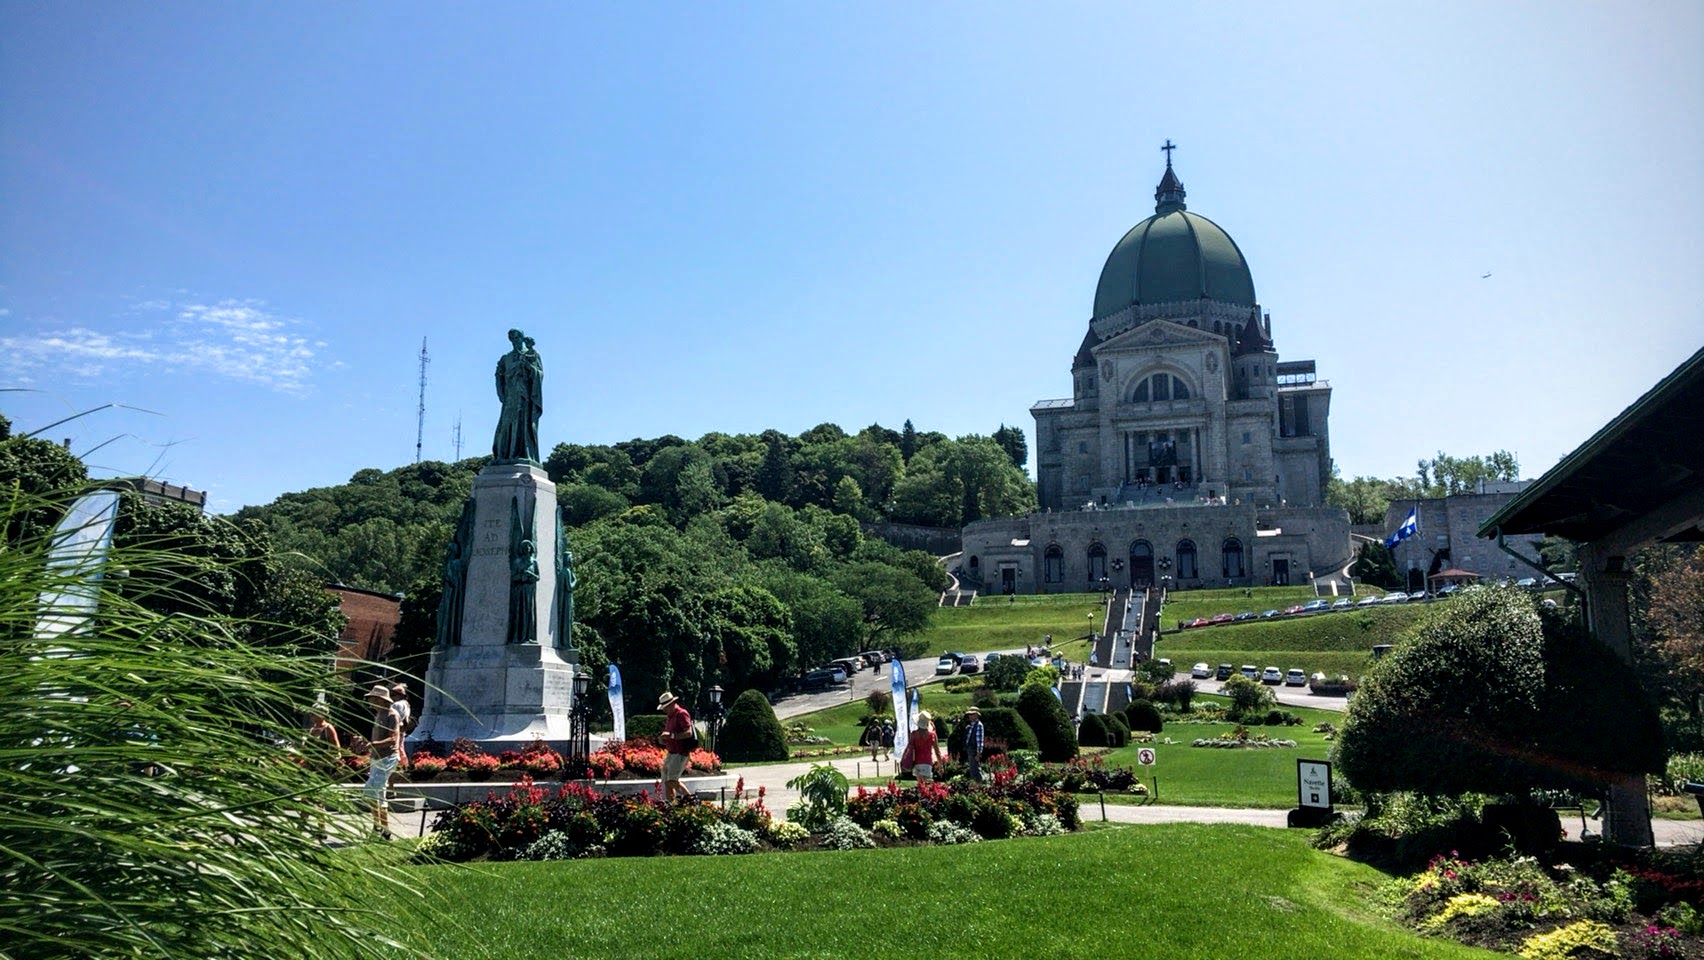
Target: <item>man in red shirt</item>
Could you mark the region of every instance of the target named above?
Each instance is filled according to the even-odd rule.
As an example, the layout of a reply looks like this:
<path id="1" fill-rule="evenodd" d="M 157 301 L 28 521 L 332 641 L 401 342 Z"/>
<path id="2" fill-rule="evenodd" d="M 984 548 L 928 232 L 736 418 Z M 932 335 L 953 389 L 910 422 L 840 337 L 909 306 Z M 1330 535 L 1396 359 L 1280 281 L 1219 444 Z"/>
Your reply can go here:
<path id="1" fill-rule="evenodd" d="M 673 800 L 678 792 L 682 800 L 692 800 L 693 796 L 681 781 L 695 740 L 692 717 L 672 693 L 665 691 L 660 698 L 657 709 L 665 711 L 663 731 L 661 735 L 666 752 L 661 777 L 665 792 L 665 801 Z"/>

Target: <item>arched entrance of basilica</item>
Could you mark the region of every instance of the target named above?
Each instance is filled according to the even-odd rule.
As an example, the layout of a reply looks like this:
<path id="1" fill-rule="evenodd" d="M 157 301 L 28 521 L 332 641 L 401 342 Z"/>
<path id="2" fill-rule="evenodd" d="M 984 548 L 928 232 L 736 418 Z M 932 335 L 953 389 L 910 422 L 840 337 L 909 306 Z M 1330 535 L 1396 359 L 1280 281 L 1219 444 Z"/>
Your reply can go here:
<path id="1" fill-rule="evenodd" d="M 1152 548 L 1147 540 L 1139 540 L 1131 544 L 1129 551 L 1130 587 L 1135 588 L 1145 588 L 1154 584 L 1154 557 Z"/>

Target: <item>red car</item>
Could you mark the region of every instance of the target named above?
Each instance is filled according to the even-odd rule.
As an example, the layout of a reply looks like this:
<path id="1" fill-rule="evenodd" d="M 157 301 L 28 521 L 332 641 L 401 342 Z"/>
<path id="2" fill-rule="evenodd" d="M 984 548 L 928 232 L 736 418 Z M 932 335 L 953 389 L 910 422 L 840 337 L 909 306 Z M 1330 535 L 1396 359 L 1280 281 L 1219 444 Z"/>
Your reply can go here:
<path id="1" fill-rule="evenodd" d="M 1292 615 L 1299 615 L 1305 612 L 1303 605 L 1294 605 L 1284 609 L 1283 613 L 1287 616 Z"/>
<path id="2" fill-rule="evenodd" d="M 1209 621 L 1205 618 L 1197 618 L 1183 623 L 1181 627 L 1185 629 L 1190 628 L 1209 626 Z"/>
<path id="3" fill-rule="evenodd" d="M 1224 624 L 1233 622 L 1234 618 L 1232 614 L 1228 613 L 1222 613 L 1212 618 L 1209 622 L 1214 625 Z"/>

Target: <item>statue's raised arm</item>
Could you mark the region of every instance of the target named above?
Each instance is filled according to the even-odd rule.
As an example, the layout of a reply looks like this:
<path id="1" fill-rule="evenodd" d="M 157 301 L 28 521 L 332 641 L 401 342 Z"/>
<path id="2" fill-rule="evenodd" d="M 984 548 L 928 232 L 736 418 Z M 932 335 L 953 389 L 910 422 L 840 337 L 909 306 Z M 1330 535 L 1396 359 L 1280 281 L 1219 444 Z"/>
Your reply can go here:
<path id="1" fill-rule="evenodd" d="M 542 362 L 530 339 L 517 329 L 512 329 L 507 333 L 513 349 L 498 360 L 495 375 L 497 395 L 502 405 L 493 445 L 493 459 L 499 463 L 527 462 L 541 464 L 538 435 L 538 422 L 542 412 Z"/>

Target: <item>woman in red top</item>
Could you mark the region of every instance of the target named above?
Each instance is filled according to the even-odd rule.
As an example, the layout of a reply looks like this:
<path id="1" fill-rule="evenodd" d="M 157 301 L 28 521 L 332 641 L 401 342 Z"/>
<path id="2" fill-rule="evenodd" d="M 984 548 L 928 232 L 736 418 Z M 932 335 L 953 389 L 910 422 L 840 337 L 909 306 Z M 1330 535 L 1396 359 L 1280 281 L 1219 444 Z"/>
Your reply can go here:
<path id="1" fill-rule="evenodd" d="M 932 783 L 934 772 L 934 763 L 943 761 L 945 757 L 941 753 L 930 713 L 922 710 L 918 716 L 915 728 L 910 734 L 907 748 L 913 762 L 911 769 L 913 775 L 920 784 Z"/>

